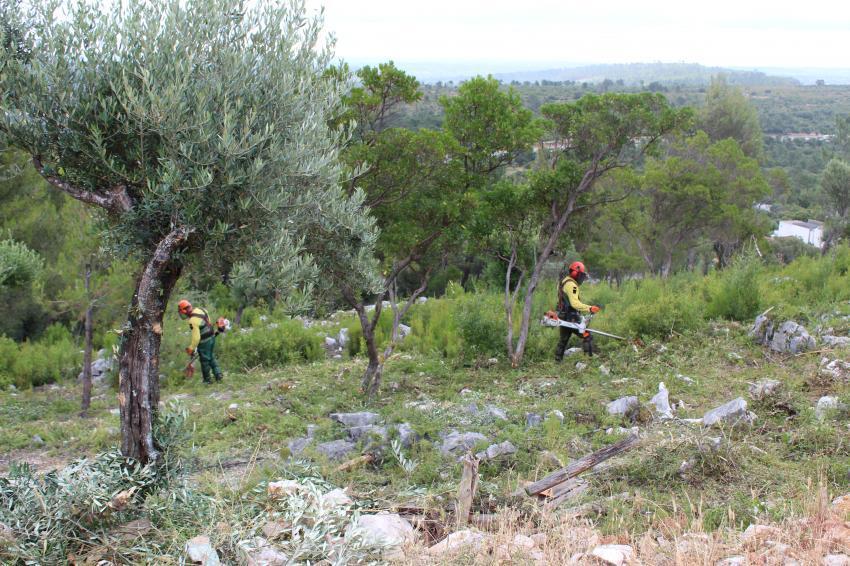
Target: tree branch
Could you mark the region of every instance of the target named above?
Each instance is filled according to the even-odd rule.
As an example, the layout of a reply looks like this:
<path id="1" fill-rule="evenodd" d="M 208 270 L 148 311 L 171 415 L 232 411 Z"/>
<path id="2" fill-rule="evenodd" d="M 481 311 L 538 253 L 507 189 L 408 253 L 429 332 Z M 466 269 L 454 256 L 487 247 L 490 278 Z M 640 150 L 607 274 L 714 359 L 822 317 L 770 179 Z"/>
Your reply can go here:
<path id="1" fill-rule="evenodd" d="M 149 306 L 155 303 L 159 296 L 161 290 L 160 281 L 162 273 L 174 259 L 174 254 L 185 242 L 192 230 L 182 226 L 173 230 L 159 242 L 151 258 L 147 263 L 140 279 L 137 294 L 137 303 L 140 310 L 146 317 L 149 313 Z"/>
<path id="2" fill-rule="evenodd" d="M 37 171 L 47 182 L 75 199 L 84 203 L 100 207 L 112 214 L 119 215 L 132 209 L 132 199 L 129 194 L 126 185 L 122 184 L 115 185 L 104 190 L 91 191 L 77 187 L 48 172 L 44 166 L 39 155 L 32 155 L 32 162 Z"/>

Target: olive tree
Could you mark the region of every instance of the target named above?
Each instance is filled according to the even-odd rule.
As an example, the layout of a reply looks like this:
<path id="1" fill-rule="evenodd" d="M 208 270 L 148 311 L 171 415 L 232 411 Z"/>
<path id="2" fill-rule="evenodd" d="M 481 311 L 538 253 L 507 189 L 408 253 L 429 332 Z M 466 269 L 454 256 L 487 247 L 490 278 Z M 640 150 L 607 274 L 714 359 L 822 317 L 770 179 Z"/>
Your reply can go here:
<path id="1" fill-rule="evenodd" d="M 180 275 L 190 266 L 201 270 L 295 247 L 310 251 L 309 260 L 321 263 L 327 254 L 353 278 L 370 276 L 369 248 L 376 239 L 373 222 L 362 213 L 361 193 L 344 194 L 339 187 L 338 149 L 344 135 L 329 128 L 346 86 L 325 76 L 333 52 L 320 42 L 321 19 L 306 17 L 302 1 L 250 3 L 228 0 L 128 0 L 102 5 L 90 0 L 47 1 L 32 4 L 3 3 L 0 127 L 10 143 L 27 152 L 36 170 L 55 188 L 102 211 L 105 241 L 116 253 L 137 259 L 139 267 L 119 352 L 122 454 L 143 462 L 157 462 L 160 453 L 153 432 L 159 400 L 158 364 L 163 314 Z M 274 245 L 282 239 L 290 245 Z"/>

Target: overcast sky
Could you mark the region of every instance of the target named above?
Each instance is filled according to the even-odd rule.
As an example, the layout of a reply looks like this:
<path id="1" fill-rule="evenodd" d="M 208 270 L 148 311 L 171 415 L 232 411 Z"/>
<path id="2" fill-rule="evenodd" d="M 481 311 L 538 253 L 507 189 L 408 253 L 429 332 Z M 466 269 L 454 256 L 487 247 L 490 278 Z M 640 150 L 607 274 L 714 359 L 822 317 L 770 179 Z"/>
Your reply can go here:
<path id="1" fill-rule="evenodd" d="M 589 63 L 684 62 L 731 67 L 850 67 L 850 0 L 701 0 L 461 0 L 306 0 L 309 12 L 325 6 L 326 29 L 336 34 L 338 56 L 351 62 L 378 62 L 392 59 L 399 62 L 443 62 L 447 63 L 488 62 L 494 70 L 564 66 Z"/>

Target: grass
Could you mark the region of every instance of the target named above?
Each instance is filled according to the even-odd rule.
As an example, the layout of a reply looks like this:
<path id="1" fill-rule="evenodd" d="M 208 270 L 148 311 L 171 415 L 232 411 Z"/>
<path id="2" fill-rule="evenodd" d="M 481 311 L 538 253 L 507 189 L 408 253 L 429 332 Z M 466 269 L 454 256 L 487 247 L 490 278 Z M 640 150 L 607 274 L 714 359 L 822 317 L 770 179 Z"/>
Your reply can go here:
<path id="1" fill-rule="evenodd" d="M 573 356 L 560 365 L 543 361 L 515 370 L 502 363 L 492 367 L 455 367 L 449 362 L 403 353 L 388 361 L 382 393 L 368 404 L 358 390 L 363 360 L 327 361 L 289 366 L 281 370 L 226 374 L 225 382 L 206 387 L 197 380 L 163 388 L 162 401 L 183 404 L 192 433 L 189 454 L 198 490 L 215 496 L 223 489 L 249 490 L 258 482 L 285 474 L 289 440 L 304 435 L 308 424 L 315 424 L 318 441 L 342 438 L 343 430 L 328 417 L 331 412 L 368 410 L 380 413 L 386 423 L 409 422 L 423 440 L 402 453 L 416 468 L 405 471 L 389 449 L 372 466 L 341 472 L 315 454 L 322 477 L 384 507 L 407 504 L 446 509 L 457 487 L 460 465 L 438 453 L 439 433 L 451 429 L 482 432 L 494 443 L 509 440 L 519 449 L 514 458 L 481 465 L 480 508 L 487 510 L 505 505 L 522 481 L 534 481 L 552 470 L 540 462 L 540 452 L 549 450 L 566 462 L 618 439 L 605 429 L 632 426 L 631 422 L 606 414 L 605 403 L 625 395 L 636 395 L 646 403 L 664 381 L 674 404 L 684 403 L 677 416 L 697 419 L 707 410 L 739 396 L 747 397 L 748 384 L 764 378 L 778 379 L 786 385 L 781 402 L 750 404 L 759 417 L 752 429 L 703 431 L 685 423 L 638 423 L 645 437 L 642 447 L 587 478 L 592 486 L 585 499 L 598 500 L 624 491 L 631 494 L 625 502 L 610 501 L 596 525 L 603 534 L 647 532 L 682 514 L 707 530 L 742 527 L 759 520 L 780 520 L 804 511 L 808 485 L 821 481 L 832 494 L 850 492 L 850 443 L 846 421 L 839 414 L 818 422 L 812 409 L 818 397 L 827 392 L 847 399 L 848 385 L 820 383 L 816 378 L 820 355 L 776 356 L 751 343 L 740 323 L 715 323 L 712 332 L 676 335 L 666 342 L 652 342 L 641 348 L 606 341 L 603 354 L 590 359 Z M 37 456 L 71 460 L 115 446 L 118 440 L 118 416 L 111 412 L 117 405 L 113 390 L 98 391 L 87 420 L 77 417 L 79 388 L 68 384 L 26 391 L 0 393 L 0 450 L 7 460 Z M 463 410 L 471 404 L 495 405 L 508 411 L 509 421 L 495 421 Z M 554 409 L 564 413 L 563 424 L 550 416 L 543 425 L 526 431 L 525 413 L 547 414 Z M 704 448 L 712 437 L 722 436 L 723 447 L 717 451 Z M 683 476 L 678 471 L 684 459 L 694 462 L 694 471 Z M 578 360 L 589 364 L 583 372 L 575 369 Z M 37 434 L 44 445 L 33 443 Z"/>

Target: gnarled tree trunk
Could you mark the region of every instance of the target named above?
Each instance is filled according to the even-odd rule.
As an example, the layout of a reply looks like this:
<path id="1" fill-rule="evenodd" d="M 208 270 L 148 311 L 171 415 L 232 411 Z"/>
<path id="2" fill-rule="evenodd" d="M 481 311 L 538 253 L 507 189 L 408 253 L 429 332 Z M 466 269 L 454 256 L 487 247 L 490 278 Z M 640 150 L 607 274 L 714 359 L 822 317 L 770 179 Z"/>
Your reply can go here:
<path id="1" fill-rule="evenodd" d="M 159 356 L 163 317 L 169 298 L 180 275 L 182 266 L 174 255 L 183 245 L 188 235 L 188 229 L 180 228 L 173 231 L 160 241 L 153 255 L 138 278 L 135 292 L 129 311 L 128 321 L 122 339 L 119 357 L 119 400 L 121 423 L 121 450 L 123 455 L 145 464 L 156 463 L 160 455 L 153 433 L 159 402 Z"/>

